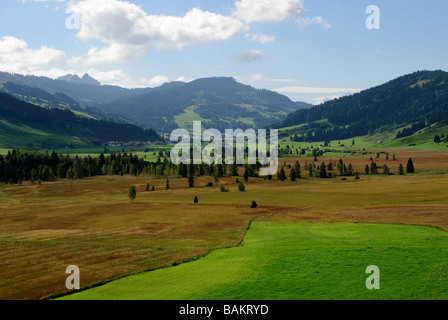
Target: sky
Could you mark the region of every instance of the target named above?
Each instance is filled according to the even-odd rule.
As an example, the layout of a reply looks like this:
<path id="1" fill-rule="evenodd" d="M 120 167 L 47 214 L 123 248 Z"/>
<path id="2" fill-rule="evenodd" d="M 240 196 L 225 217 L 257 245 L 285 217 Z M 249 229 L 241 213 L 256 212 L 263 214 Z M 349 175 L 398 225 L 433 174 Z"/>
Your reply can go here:
<path id="1" fill-rule="evenodd" d="M 296 101 L 304 101 L 315 104 L 379 85 L 402 75 L 421 70 L 448 70 L 448 0 L 368 0 L 170 0 L 158 1 L 128 0 L 2 0 L 0 4 L 0 71 L 54 78 L 68 74 L 89 74 L 104 85 L 116 85 L 128 88 L 153 87 L 172 81 L 189 81 L 200 78 L 222 76 L 233 77 L 238 81 L 256 88 L 274 90 Z M 376 6 L 375 11 L 367 10 L 370 5 Z"/>

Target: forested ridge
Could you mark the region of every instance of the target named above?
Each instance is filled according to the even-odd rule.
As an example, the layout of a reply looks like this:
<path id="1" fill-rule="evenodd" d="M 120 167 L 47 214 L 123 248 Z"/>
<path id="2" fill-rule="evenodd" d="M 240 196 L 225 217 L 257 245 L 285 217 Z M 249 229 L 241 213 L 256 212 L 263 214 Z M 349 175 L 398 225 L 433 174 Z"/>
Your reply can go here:
<path id="1" fill-rule="evenodd" d="M 405 127 L 415 128 L 402 131 L 399 137 L 411 134 L 424 127 L 439 122 L 448 120 L 448 73 L 443 71 L 421 71 L 403 76 L 379 86 L 361 92 L 350 96 L 340 98 L 309 109 L 300 110 L 289 115 L 285 120 L 273 127 L 278 128 L 288 127 L 305 124 L 298 132 L 298 141 L 317 141 L 345 139 L 358 136 Z"/>

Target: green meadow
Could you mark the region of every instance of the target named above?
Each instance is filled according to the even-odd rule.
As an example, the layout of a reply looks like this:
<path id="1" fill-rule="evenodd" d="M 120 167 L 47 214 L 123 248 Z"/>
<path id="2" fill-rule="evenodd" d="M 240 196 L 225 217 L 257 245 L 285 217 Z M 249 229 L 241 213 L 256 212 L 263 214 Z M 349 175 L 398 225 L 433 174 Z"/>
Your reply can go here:
<path id="1" fill-rule="evenodd" d="M 408 299 L 448 299 L 448 233 L 432 227 L 355 223 L 327 223 L 256 221 L 251 224 L 242 245 L 231 248 L 215 250 L 203 258 L 171 267 L 130 276 L 90 289 L 66 296 L 60 299 L 109 299 L 194 300 L 213 299 L 251 300 L 364 299 L 371 300 Z M 366 274 L 366 267 L 376 265 L 380 270 L 380 290 L 368 290 L 365 283 L 370 274 Z"/>

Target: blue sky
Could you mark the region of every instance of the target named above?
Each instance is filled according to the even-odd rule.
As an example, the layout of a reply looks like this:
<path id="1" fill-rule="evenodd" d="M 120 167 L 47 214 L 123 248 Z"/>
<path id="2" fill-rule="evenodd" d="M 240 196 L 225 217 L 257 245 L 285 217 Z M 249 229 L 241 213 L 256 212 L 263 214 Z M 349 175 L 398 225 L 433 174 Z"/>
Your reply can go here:
<path id="1" fill-rule="evenodd" d="M 0 5 L 0 71 L 39 75 L 54 78 L 69 73 L 83 74 L 87 72 L 103 83 L 131 87 L 154 87 L 168 81 L 188 81 L 202 77 L 229 76 L 254 87 L 275 90 L 293 99 L 315 103 L 378 85 L 404 74 L 420 70 L 448 69 L 448 1 L 384 0 L 199 0 L 130 1 L 112 0 L 3 0 Z M 366 29 L 366 7 L 376 5 L 380 11 L 380 30 Z M 78 29 L 75 23 L 78 17 L 80 22 Z"/>

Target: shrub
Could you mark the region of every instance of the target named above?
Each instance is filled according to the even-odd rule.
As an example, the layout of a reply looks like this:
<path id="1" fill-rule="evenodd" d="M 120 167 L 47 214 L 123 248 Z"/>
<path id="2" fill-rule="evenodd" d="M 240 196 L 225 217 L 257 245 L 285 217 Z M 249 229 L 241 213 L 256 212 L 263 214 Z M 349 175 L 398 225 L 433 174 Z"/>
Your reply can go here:
<path id="1" fill-rule="evenodd" d="M 254 201 L 252 201 L 251 206 L 251 208 L 256 208 L 258 206 L 256 202 Z"/>
<path id="2" fill-rule="evenodd" d="M 135 186 L 130 186 L 129 188 L 129 192 L 128 194 L 131 201 L 135 200 L 137 194 Z"/>

